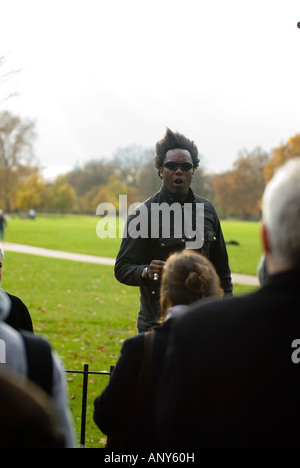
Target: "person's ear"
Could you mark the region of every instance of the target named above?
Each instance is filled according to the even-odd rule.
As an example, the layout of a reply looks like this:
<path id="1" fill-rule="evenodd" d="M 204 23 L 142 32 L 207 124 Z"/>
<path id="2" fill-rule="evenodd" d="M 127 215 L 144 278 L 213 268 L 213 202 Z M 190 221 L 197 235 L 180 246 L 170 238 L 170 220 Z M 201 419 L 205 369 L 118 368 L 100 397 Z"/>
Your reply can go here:
<path id="1" fill-rule="evenodd" d="M 163 180 L 163 167 L 161 167 L 158 172 L 158 174 L 161 180 L 162 178 Z"/>
<path id="2" fill-rule="evenodd" d="M 266 254 L 267 254 L 271 253 L 271 249 L 269 235 L 267 228 L 265 224 L 263 224 L 262 227 L 262 233 L 261 231 L 263 246 L 264 250 Z"/>

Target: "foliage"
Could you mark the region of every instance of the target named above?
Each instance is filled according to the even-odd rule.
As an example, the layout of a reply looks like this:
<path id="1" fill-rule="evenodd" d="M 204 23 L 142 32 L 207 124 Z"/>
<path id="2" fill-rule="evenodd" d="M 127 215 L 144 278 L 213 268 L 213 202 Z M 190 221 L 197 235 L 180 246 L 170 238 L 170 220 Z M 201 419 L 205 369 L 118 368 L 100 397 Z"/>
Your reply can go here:
<path id="1" fill-rule="evenodd" d="M 265 187 L 264 170 L 265 165 L 269 158 L 267 154 L 258 147 L 253 152 L 249 153 L 245 151 L 240 153 L 238 158 L 234 164 L 234 170 L 214 178 L 213 185 L 215 191 L 216 199 L 219 203 L 225 209 L 228 214 L 232 213 L 244 219 L 253 217 L 258 219 L 260 215 L 260 201 Z"/>
<path id="2" fill-rule="evenodd" d="M 58 176 L 53 186 L 52 190 L 52 194 L 53 198 L 52 205 L 59 213 L 64 213 L 73 212 L 75 208 L 76 204 L 76 198 L 74 189 L 68 184 L 64 176 Z"/>
<path id="3" fill-rule="evenodd" d="M 286 144 L 282 144 L 277 148 L 273 149 L 272 153 L 272 157 L 270 161 L 266 165 L 264 169 L 265 178 L 267 183 L 271 179 L 276 169 L 286 162 L 287 160 L 297 156 L 300 157 L 300 133 L 289 139 Z"/>
<path id="4" fill-rule="evenodd" d="M 5 111 L 0 114 L 0 199 L 3 208 L 7 211 L 14 208 L 15 189 L 22 175 L 21 168 L 25 165 L 29 164 L 33 160 L 32 146 L 35 135 L 34 129 L 35 125 L 32 121 L 24 119 L 14 115 L 7 111 Z"/>
<path id="5" fill-rule="evenodd" d="M 43 180 L 41 180 L 38 174 L 32 174 L 28 179 L 18 185 L 15 202 L 16 208 L 22 211 L 28 211 L 33 208 L 34 210 L 42 209 L 48 200 L 47 189 Z"/>

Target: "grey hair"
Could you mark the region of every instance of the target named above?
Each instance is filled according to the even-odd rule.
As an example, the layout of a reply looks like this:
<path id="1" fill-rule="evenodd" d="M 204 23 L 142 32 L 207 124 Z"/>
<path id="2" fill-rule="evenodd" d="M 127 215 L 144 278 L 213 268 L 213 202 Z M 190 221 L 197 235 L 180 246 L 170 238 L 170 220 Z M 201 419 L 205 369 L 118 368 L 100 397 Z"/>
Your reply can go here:
<path id="1" fill-rule="evenodd" d="M 300 270 L 300 167 L 300 156 L 290 160 L 278 169 L 266 188 L 263 198 L 263 221 L 268 231 L 272 257 L 282 266 L 292 269 Z"/>

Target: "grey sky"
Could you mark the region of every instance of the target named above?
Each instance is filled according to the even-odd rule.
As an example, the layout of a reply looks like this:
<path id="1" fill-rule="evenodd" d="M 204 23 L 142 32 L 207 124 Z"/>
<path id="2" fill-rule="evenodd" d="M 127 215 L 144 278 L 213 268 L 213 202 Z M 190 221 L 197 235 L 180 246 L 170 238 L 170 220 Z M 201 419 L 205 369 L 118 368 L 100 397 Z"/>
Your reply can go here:
<path id="1" fill-rule="evenodd" d="M 35 146 L 35 152 L 43 166 L 73 166 L 93 158 L 111 157 L 115 150 L 135 143 L 149 148 L 164 136 L 166 127 L 179 131 L 195 141 L 207 168 L 217 172 L 231 168 L 239 150 L 245 148 L 250 151 L 258 145 L 269 151 L 300 131 L 300 72 L 300 30 L 296 28 L 300 17 L 300 0 L 234 0 L 209 2 L 205 0 L 112 0 L 8 0 L 1 7 L 0 42 L 0 54 L 7 58 L 6 67 L 23 69 L 8 85 L 20 94 L 0 106 L 36 121 L 38 137 Z"/>

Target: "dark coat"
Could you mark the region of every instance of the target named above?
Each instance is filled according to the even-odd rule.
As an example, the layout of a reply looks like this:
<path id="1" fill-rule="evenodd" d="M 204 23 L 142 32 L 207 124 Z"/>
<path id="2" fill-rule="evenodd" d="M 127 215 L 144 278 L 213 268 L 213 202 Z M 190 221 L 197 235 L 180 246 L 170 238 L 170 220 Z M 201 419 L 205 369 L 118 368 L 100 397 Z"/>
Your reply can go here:
<path id="1" fill-rule="evenodd" d="M 189 240 L 184 235 L 180 238 L 174 237 L 175 226 L 171 222 L 169 238 L 164 238 L 162 234 L 156 238 L 151 237 L 151 205 L 166 203 L 171 205 L 177 201 L 172 194 L 162 186 L 162 189 L 145 202 L 148 212 L 148 226 L 149 234 L 147 238 L 139 237 L 135 239 L 128 234 L 128 226 L 137 215 L 135 212 L 128 220 L 126 234 L 122 241 L 115 265 L 115 274 L 118 281 L 128 285 L 140 287 L 140 307 L 138 317 L 138 328 L 147 329 L 156 324 L 159 316 L 159 305 L 160 281 L 154 281 L 147 279 L 143 279 L 141 275 L 144 268 L 150 264 L 152 260 L 159 260 L 166 261 L 170 254 L 184 249 Z M 207 200 L 194 194 L 190 188 L 188 199 L 185 202 L 193 204 L 193 224 L 196 220 L 196 214 L 195 207 L 197 203 L 204 203 L 204 244 L 198 251 L 205 256 L 213 263 L 220 278 L 222 287 L 227 295 L 232 293 L 231 273 L 229 268 L 227 251 L 218 216 L 212 204 Z"/>
<path id="2" fill-rule="evenodd" d="M 176 322 L 170 344 L 172 352 L 165 368 L 160 389 L 158 424 L 160 439 L 164 447 L 263 447 L 300 447 L 300 434 L 299 430 L 300 412 L 299 398 L 300 392 L 300 365 L 292 361 L 292 354 L 296 351 L 292 346 L 294 340 L 300 339 L 300 273 L 287 272 L 272 276 L 260 290 L 242 297 L 227 298 L 196 307 Z"/>
<path id="3" fill-rule="evenodd" d="M 108 436 L 118 432 L 122 434 L 122 437 L 128 438 L 124 443 L 123 447 L 140 448 L 153 448 L 158 447 L 158 442 L 155 423 L 156 390 L 159 379 L 171 324 L 174 320 L 170 319 L 165 322 L 162 326 L 155 329 L 155 334 L 153 346 L 153 352 L 152 369 L 149 369 L 151 376 L 150 384 L 148 390 L 148 396 L 145 407 L 141 411 L 138 424 L 131 431 L 131 424 L 135 408 L 135 401 L 136 389 L 144 351 L 145 334 L 141 334 L 128 339 L 124 343 L 121 351 L 121 355 L 113 372 L 110 382 L 101 395 L 95 401 L 94 420 L 102 432 Z"/>
<path id="4" fill-rule="evenodd" d="M 26 331 L 33 332 L 33 327 L 31 317 L 28 310 L 26 306 L 18 297 L 11 295 L 7 293 L 11 301 L 11 309 L 10 313 L 5 321 L 10 326 L 18 331 L 22 330 Z"/>

